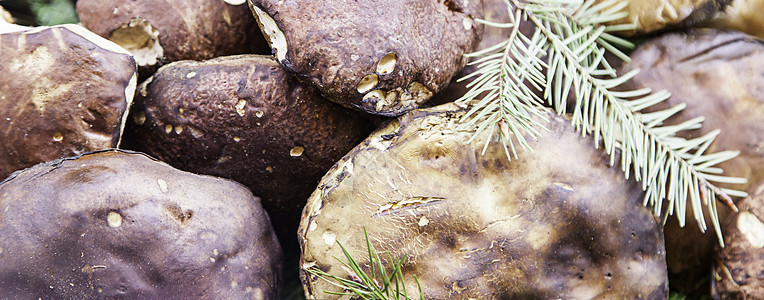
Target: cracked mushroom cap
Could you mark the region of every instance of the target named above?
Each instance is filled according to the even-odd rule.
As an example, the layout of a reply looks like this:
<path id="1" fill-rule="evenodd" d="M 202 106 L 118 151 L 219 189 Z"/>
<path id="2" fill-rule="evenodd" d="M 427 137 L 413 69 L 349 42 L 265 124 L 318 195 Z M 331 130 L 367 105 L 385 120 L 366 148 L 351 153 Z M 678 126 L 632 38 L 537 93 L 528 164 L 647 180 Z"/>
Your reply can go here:
<path id="1" fill-rule="evenodd" d="M 619 169 L 606 167 L 610 158 L 572 128 L 568 121 L 550 112 L 547 136 L 531 144 L 536 153 L 521 152 L 516 160 L 508 161 L 504 151 L 494 145 L 481 154 L 489 132 L 485 131 L 472 143 L 467 144 L 473 133 L 456 129 L 465 112 L 454 105 L 443 105 L 434 108 L 410 112 L 377 131 L 335 165 L 323 179 L 304 210 L 299 232 L 303 286 L 308 299 L 340 299 L 323 291 L 341 292 L 338 288 L 304 271 L 313 267 L 343 278 L 349 278 L 335 257 L 344 258 L 338 243 L 342 244 L 368 273 L 368 265 L 364 226 L 376 251 L 398 257 L 408 254 L 401 269 L 409 292 L 417 289 L 413 277 L 417 275 L 426 299 L 599 298 L 666 298 L 668 289 L 661 227 L 648 209 L 642 206 L 643 193 L 634 182 L 627 182 Z"/>
<path id="2" fill-rule="evenodd" d="M 145 152 L 183 170 L 233 179 L 246 185 L 263 200 L 264 205 L 269 212 L 292 212 L 296 218 L 319 180 L 332 165 L 368 135 L 372 128 L 365 116 L 325 100 L 312 88 L 295 80 L 270 56 L 242 55 L 223 57 L 201 62 L 184 61 L 168 64 L 140 86 L 125 139 L 128 148 Z"/>
<path id="3" fill-rule="evenodd" d="M 650 88 L 654 90 L 667 89 L 672 97 L 647 111 L 665 109 L 677 105 L 687 106 L 675 116 L 666 121 L 666 125 L 673 125 L 698 117 L 704 117 L 703 128 L 678 133 L 688 139 L 705 135 L 720 129 L 720 134 L 708 148 L 707 153 L 729 150 L 740 151 L 740 156 L 717 165 L 725 171 L 722 175 L 745 177 L 749 182 L 741 184 L 720 184 L 721 187 L 745 191 L 753 184 L 764 180 L 764 101 L 764 41 L 740 32 L 698 29 L 683 33 L 667 34 L 643 44 L 631 55 L 632 61 L 624 66 L 618 73 L 624 74 L 634 69 L 641 69 L 640 73 L 626 83 L 628 89 Z M 688 222 L 687 228 L 681 228 L 675 218 L 670 218 L 665 227 L 668 268 L 673 287 L 692 294 L 697 289 L 707 291 L 707 285 L 698 285 L 699 282 L 708 282 L 708 269 L 712 262 L 713 249 L 717 243 L 716 236 L 709 233 L 703 234 L 695 222 Z M 723 221 L 730 211 L 725 205 L 719 205 L 719 219 Z M 688 210 L 687 220 L 692 220 L 692 212 Z M 705 223 L 711 224 L 708 218 Z"/>
<path id="4" fill-rule="evenodd" d="M 249 0 L 250 6 L 277 59 L 285 68 L 316 88 L 330 100 L 348 107 L 374 114 L 389 116 L 400 115 L 417 107 L 446 86 L 450 79 L 462 69 L 468 60 L 462 55 L 471 52 L 477 47 L 483 28 L 474 19 L 483 18 L 482 2 L 478 0 L 409 0 L 383 1 L 303 1 Z"/>
<path id="5" fill-rule="evenodd" d="M 62 25 L 51 27 L 23 28 L 18 32 L 0 34 L 0 73 L 5 77 L 0 82 L 0 152 L 0 178 L 6 178 L 11 172 L 43 162 L 96 150 L 117 147 L 126 117 L 136 86 L 136 65 L 131 55 L 119 46 L 92 33 L 78 25 Z"/>
<path id="6" fill-rule="evenodd" d="M 761 276 L 764 272 L 764 182 L 760 182 L 749 190 L 751 195 L 738 203 L 739 213 L 729 216 L 723 224 L 723 234 L 726 248 L 716 249 L 712 282 L 712 296 L 716 299 L 764 299 L 764 281 Z"/>
<path id="7" fill-rule="evenodd" d="M 194 298 L 253 299 L 277 299 L 280 279 L 281 250 L 270 225 L 268 216 L 248 189 L 232 181 L 182 172 L 140 153 L 110 150 L 46 163 L 16 173 L 0 184 L 0 284 L 0 298 L 42 299 L 187 299 Z"/>
<path id="8" fill-rule="evenodd" d="M 183 60 L 203 60 L 225 55 L 252 53 L 260 53 L 267 48 L 267 44 L 258 30 L 254 20 L 244 1 L 200 0 L 162 0 L 158 1 L 140 0 L 118 0 L 112 1 L 90 0 L 78 0 L 76 7 L 82 25 L 99 35 L 109 39 L 129 50 L 135 57 L 138 65 L 153 72 L 155 66 L 168 62 Z"/>

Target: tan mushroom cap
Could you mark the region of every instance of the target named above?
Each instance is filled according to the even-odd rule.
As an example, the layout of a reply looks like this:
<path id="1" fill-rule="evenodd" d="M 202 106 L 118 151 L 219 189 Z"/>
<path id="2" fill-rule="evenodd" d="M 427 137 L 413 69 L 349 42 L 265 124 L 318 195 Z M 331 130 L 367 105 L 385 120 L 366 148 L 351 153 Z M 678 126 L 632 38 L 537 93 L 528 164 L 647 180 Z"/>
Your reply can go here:
<path id="1" fill-rule="evenodd" d="M 427 299 L 589 298 L 661 298 L 667 295 L 666 269 L 661 230 L 651 212 L 641 205 L 642 193 L 638 186 L 625 180 L 620 170 L 607 167 L 608 157 L 574 130 L 567 120 L 550 113 L 549 133 L 532 145 L 537 153 L 520 153 L 518 158 L 508 161 L 504 151 L 493 145 L 481 156 L 488 135 L 485 131 L 471 144 L 466 143 L 473 133 L 456 129 L 464 112 L 452 104 L 413 111 L 389 123 L 348 154 L 324 177 L 305 208 L 299 231 L 303 285 L 308 299 L 338 299 L 322 291 L 339 291 L 336 287 L 303 271 L 313 267 L 343 278 L 348 276 L 334 257 L 345 258 L 337 243 L 341 243 L 361 265 L 367 267 L 367 249 L 363 234 L 365 227 L 375 249 L 396 257 L 408 255 L 402 267 L 408 291 L 416 291 L 413 275 L 417 276 Z"/>

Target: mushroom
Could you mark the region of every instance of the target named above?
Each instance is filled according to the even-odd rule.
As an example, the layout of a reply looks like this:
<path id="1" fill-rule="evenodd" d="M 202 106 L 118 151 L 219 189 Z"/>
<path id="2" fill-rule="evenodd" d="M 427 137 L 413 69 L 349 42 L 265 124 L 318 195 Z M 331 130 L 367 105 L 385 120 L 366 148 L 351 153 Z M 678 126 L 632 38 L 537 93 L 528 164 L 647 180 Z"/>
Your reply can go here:
<path id="1" fill-rule="evenodd" d="M 457 128 L 465 112 L 452 103 L 432 108 L 416 110 L 398 118 L 374 133 L 335 165 L 322 180 L 306 205 L 298 234 L 302 251 L 301 261 L 303 286 L 308 299 L 335 299 L 340 297 L 323 292 L 343 292 L 334 285 L 305 271 L 314 268 L 348 280 L 339 258 L 345 257 L 338 244 L 342 245 L 368 273 L 368 250 L 364 234 L 365 227 L 372 245 L 380 253 L 387 253 L 394 259 L 407 255 L 402 265 L 403 278 L 410 296 L 418 297 L 416 276 L 426 299 L 599 298 L 666 298 L 668 291 L 661 227 L 649 209 L 642 206 L 643 193 L 638 185 L 625 180 L 620 170 L 608 167 L 609 156 L 581 137 L 568 120 L 549 112 L 548 134 L 531 144 L 536 155 L 524 151 L 510 161 L 486 130 L 470 143 L 473 132 Z M 385 264 L 392 265 L 385 255 L 380 255 Z M 490 143 L 483 155 L 483 143 Z"/>
<path id="2" fill-rule="evenodd" d="M 319 179 L 332 165 L 371 131 L 370 122 L 362 115 L 325 100 L 313 89 L 296 81 L 271 57 L 254 55 L 222 57 L 202 62 L 184 61 L 168 64 L 140 86 L 126 139 L 128 148 L 145 152 L 183 170 L 233 179 L 244 184 L 263 200 L 264 207 L 271 213 L 290 213 L 296 219 Z"/>
<path id="3" fill-rule="evenodd" d="M 350 1 L 342 2 L 308 1 L 288 2 L 273 0 L 250 0 L 249 4 L 278 61 L 289 71 L 316 88 L 328 99 L 345 106 L 378 115 L 397 116 L 417 107 L 446 86 L 453 76 L 463 68 L 467 61 L 463 54 L 472 52 L 478 44 L 483 28 L 475 19 L 483 17 L 482 1 L 445 0 Z"/>
<path id="4" fill-rule="evenodd" d="M 764 18 L 761 18 L 761 14 L 764 10 L 764 0 L 734 0 L 723 12 L 719 12 L 714 19 L 709 22 L 712 27 L 722 28 L 738 30 L 756 36 L 760 38 L 764 38 Z"/>
<path id="5" fill-rule="evenodd" d="M 16 173 L 0 184 L 0 266 L 0 293 L 3 297 L 33 299 L 112 299 L 116 298 L 169 299 L 208 298 L 217 297 L 229 299 L 279 299 L 281 279 L 281 249 L 259 200 L 245 187 L 233 181 L 183 172 L 139 153 L 109 150 L 44 163 Z"/>
<path id="6" fill-rule="evenodd" d="M 38 163 L 91 151 L 119 146 L 121 132 L 136 86 L 136 65 L 131 55 L 119 46 L 77 25 L 67 25 L 33 28 L 18 26 L 13 32 L 0 35 L 0 71 L 6 80 L 0 81 L 0 166 L 0 178 L 4 178 L 12 172 Z"/>
<path id="7" fill-rule="evenodd" d="M 624 10 L 628 12 L 628 16 L 623 19 L 616 21 L 616 23 L 630 23 L 635 25 L 636 29 L 629 31 L 622 31 L 618 34 L 631 35 L 639 34 L 642 35 L 663 30 L 670 28 L 691 27 L 702 23 L 713 18 L 718 12 L 723 11 L 728 4 L 734 0 L 627 0 L 628 4 Z"/>
<path id="8" fill-rule="evenodd" d="M 666 125 L 676 124 L 698 117 L 704 117 L 703 128 L 680 132 L 680 136 L 687 138 L 698 137 L 719 129 L 721 133 L 708 148 L 707 153 L 728 150 L 740 150 L 740 155 L 732 160 L 719 164 L 725 175 L 737 176 L 749 179 L 747 183 L 721 185 L 721 187 L 744 191 L 752 184 L 764 180 L 764 115 L 764 73 L 764 41 L 742 33 L 709 29 L 667 34 L 644 44 L 631 55 L 632 61 L 624 66 L 618 73 L 624 74 L 637 68 L 642 71 L 626 84 L 628 89 L 650 88 L 654 90 L 666 89 L 673 94 L 671 98 L 646 112 L 657 111 L 677 105 L 686 105 L 685 109 L 667 121 Z M 697 290 L 707 290 L 708 279 L 714 246 L 717 242 L 714 234 L 703 234 L 694 222 L 688 222 L 688 228 L 681 228 L 675 218 L 670 218 L 665 228 L 668 266 L 672 287 L 690 294 Z M 726 206 L 719 206 L 719 219 L 723 221 L 730 212 Z M 691 219 L 693 214 L 689 209 L 686 218 Z"/>
<path id="9" fill-rule="evenodd" d="M 717 248 L 714 263 L 714 268 L 712 276 L 712 296 L 716 299 L 764 299 L 764 282 L 761 277 L 764 272 L 764 182 L 761 182 L 751 188 L 751 196 L 738 203 L 740 213 L 729 216 L 722 227 L 726 246 L 722 249 Z"/>
<path id="10" fill-rule="evenodd" d="M 111 1 L 107 3 L 97 0 L 81 0 L 76 3 L 77 12 L 83 25 L 94 32 L 111 40 L 129 50 L 135 57 L 142 71 L 142 77 L 147 77 L 163 63 L 181 60 L 203 60 L 225 55 L 251 53 L 261 53 L 267 50 L 267 44 L 256 28 L 255 22 L 243 1 L 220 1 L 196 0 L 174 1 L 166 0 L 160 1 L 136 0 Z"/>

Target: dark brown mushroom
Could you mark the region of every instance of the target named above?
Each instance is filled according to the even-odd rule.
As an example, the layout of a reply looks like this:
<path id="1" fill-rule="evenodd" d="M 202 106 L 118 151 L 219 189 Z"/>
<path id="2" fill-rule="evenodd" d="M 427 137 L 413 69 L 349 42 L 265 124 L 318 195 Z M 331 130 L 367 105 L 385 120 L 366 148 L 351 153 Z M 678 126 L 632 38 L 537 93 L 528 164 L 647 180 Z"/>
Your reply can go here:
<path id="1" fill-rule="evenodd" d="M 0 185 L 0 297 L 34 299 L 192 299 L 212 298 L 239 299 L 280 299 L 281 249 L 259 200 L 245 187 L 233 181 L 183 172 L 138 153 L 111 150 L 46 163 L 15 173 Z"/>
<path id="2" fill-rule="evenodd" d="M 182 170 L 234 179 L 249 187 L 257 195 L 263 198 L 263 204 L 270 213 L 287 212 L 297 216 L 320 178 L 335 162 L 351 149 L 371 131 L 370 122 L 362 115 L 325 100 L 313 89 L 296 81 L 271 57 L 251 55 L 222 57 L 202 62 L 184 61 L 168 64 L 140 86 L 126 139 L 127 147 L 148 153 Z"/>
<path id="3" fill-rule="evenodd" d="M 417 107 L 446 86 L 453 76 L 463 68 L 467 61 L 463 54 L 471 52 L 477 47 L 483 26 L 474 21 L 483 17 L 482 1 L 448 0 L 346 1 L 340 2 L 308 1 L 288 2 L 273 0 L 250 0 L 250 5 L 279 62 L 288 70 L 315 87 L 330 100 L 346 106 L 370 113 L 388 116 L 399 115 Z"/>
<path id="4" fill-rule="evenodd" d="M 131 55 L 119 46 L 92 33 L 78 25 L 63 25 L 61 26 L 31 28 L 15 27 L 19 31 L 0 35 L 0 72 L 4 78 L 0 83 L 0 155 L 0 178 L 4 178 L 14 171 L 50 160 L 118 146 L 123 124 L 136 87 L 136 65 Z"/>
<path id="5" fill-rule="evenodd" d="M 252 53 L 262 53 L 267 50 L 267 44 L 258 30 L 254 19 L 243 1 L 198 0 L 172 1 L 125 0 L 119 1 L 79 0 L 76 5 L 78 15 L 83 25 L 94 32 L 115 42 L 133 53 L 141 69 L 143 77 L 148 77 L 156 68 L 164 63 L 182 60 L 203 60 L 225 55 Z"/>

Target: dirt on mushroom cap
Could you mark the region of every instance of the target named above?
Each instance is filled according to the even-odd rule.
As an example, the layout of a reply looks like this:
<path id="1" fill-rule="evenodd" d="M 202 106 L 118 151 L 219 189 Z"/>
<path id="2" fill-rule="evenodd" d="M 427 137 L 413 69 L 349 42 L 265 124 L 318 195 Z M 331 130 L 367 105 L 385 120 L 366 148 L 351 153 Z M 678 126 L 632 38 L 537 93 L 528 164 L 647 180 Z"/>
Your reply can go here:
<path id="1" fill-rule="evenodd" d="M 396 257 L 408 255 L 402 267 L 407 287 L 415 287 L 412 274 L 418 277 L 427 299 L 466 298 L 485 299 L 523 297 L 549 298 L 636 297 L 658 298 L 667 296 L 666 267 L 660 226 L 650 212 L 641 205 L 643 194 L 638 186 L 625 180 L 617 168 L 607 168 L 608 157 L 579 135 L 566 120 L 551 114 L 550 132 L 542 139 L 532 144 L 537 154 L 524 153 L 509 162 L 504 152 L 494 145 L 481 155 L 488 133 L 484 132 L 473 144 L 466 144 L 473 132 L 457 130 L 458 119 L 465 113 L 452 104 L 410 112 L 377 131 L 340 161 L 322 180 L 304 210 L 299 235 L 302 251 L 301 266 L 312 266 L 343 278 L 347 276 L 333 257 L 343 257 L 335 241 L 340 242 L 363 266 L 366 248 L 363 232 L 365 226 L 375 248 Z M 308 298 L 325 299 L 334 297 L 322 291 L 336 291 L 335 287 L 303 271 L 302 280 Z"/>

